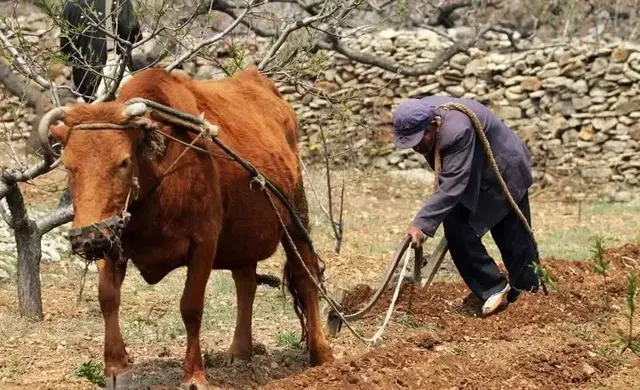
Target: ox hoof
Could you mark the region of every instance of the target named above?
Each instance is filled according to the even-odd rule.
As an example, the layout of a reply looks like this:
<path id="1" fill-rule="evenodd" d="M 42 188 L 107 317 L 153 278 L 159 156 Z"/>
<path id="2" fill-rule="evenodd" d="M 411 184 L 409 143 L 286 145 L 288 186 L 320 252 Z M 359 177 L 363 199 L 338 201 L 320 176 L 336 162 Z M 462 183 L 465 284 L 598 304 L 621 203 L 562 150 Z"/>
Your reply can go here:
<path id="1" fill-rule="evenodd" d="M 106 390 L 124 390 L 128 389 L 132 386 L 133 382 L 133 376 L 131 371 L 127 371 L 118 375 L 105 378 L 106 386 Z"/>
<path id="2" fill-rule="evenodd" d="M 230 366 L 244 366 L 248 364 L 251 360 L 250 358 L 243 358 L 236 355 L 232 353 L 227 353 L 227 355 L 225 361 L 225 366 L 229 367 Z"/>
<path id="3" fill-rule="evenodd" d="M 210 388 L 207 381 L 203 379 L 199 380 L 193 380 L 185 382 L 184 382 L 180 385 L 180 389 L 185 390 L 205 390 L 210 389 Z"/>
<path id="4" fill-rule="evenodd" d="M 333 362 L 335 359 L 330 348 L 328 346 L 324 347 L 321 347 L 315 350 L 311 351 L 310 356 L 310 362 L 313 367 L 319 366 Z"/>

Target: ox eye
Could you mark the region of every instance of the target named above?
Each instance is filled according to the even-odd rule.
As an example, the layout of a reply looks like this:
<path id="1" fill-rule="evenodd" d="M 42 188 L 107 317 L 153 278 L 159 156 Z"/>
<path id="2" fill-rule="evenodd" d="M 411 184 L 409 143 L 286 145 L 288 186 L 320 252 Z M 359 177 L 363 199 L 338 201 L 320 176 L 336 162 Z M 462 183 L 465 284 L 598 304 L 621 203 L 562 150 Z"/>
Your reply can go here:
<path id="1" fill-rule="evenodd" d="M 125 169 L 129 168 L 129 167 L 131 163 L 131 159 L 128 157 L 127 157 L 120 162 L 119 167 L 121 169 Z"/>

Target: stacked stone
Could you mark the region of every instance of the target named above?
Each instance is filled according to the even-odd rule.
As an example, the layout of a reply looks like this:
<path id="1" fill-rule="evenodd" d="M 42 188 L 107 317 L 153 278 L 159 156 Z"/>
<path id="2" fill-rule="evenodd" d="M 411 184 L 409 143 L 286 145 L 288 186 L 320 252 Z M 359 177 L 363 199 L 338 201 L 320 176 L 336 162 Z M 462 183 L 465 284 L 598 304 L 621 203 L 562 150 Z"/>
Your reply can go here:
<path id="1" fill-rule="evenodd" d="M 335 163 L 351 163 L 363 168 L 414 168 L 424 165 L 424 159 L 411 151 L 395 151 L 390 141 L 392 111 L 398 103 L 406 98 L 423 95 L 447 95 L 477 99 L 491 108 L 526 141 L 532 153 L 538 177 L 544 171 L 559 176 L 571 175 L 584 178 L 586 182 L 622 182 L 637 186 L 640 164 L 640 84 L 640 46 L 624 42 L 560 41 L 519 51 L 513 50 L 507 37 L 496 35 L 485 37 L 482 48 L 472 48 L 465 54 L 458 54 L 433 74 L 416 77 L 405 77 L 374 67 L 353 62 L 337 55 L 325 72 L 311 80 L 318 89 L 325 91 L 322 95 L 300 94 L 292 87 L 282 85 L 283 90 L 300 116 L 303 132 L 303 155 L 314 162 L 322 160 L 322 135 L 326 138 Z M 390 58 L 402 66 L 418 67 L 428 64 L 440 53 L 451 45 L 451 41 L 431 31 L 383 31 L 375 35 L 364 35 L 347 43 L 356 49 L 379 58 Z"/>
<path id="2" fill-rule="evenodd" d="M 407 98 L 424 95 L 447 95 L 477 99 L 490 107 L 526 141 L 533 155 L 537 178 L 545 175 L 582 177 L 588 182 L 622 182 L 637 186 L 640 166 L 640 124 L 635 123 L 640 116 L 640 46 L 625 42 L 616 42 L 604 37 L 589 41 L 568 40 L 547 42 L 520 43 L 516 51 L 506 35 L 488 33 L 465 53 L 458 54 L 434 73 L 409 78 L 374 66 L 361 64 L 333 52 L 320 53 L 327 58 L 318 66 L 309 66 L 301 79 L 316 90 L 309 91 L 282 81 L 279 86 L 298 114 L 303 132 L 301 146 L 303 157 L 311 163 L 323 163 L 323 138 L 334 162 L 356 168 L 403 169 L 425 166 L 424 158 L 410 151 L 395 150 L 391 142 L 392 112 L 399 102 Z M 354 36 L 345 40 L 345 45 L 380 60 L 415 68 L 429 65 L 440 53 L 450 48 L 454 40 L 468 39 L 474 35 L 469 29 L 457 28 L 442 34 L 427 30 L 396 31 L 391 29 Z M 224 44 L 208 47 L 203 54 L 184 64 L 184 69 L 197 79 L 225 78 L 225 72 L 212 64 L 209 58 L 246 53 L 243 58 L 234 58 L 232 62 L 241 62 L 246 66 L 262 58 L 268 41 L 254 37 L 234 41 L 234 47 Z M 31 110 L 16 110 L 18 99 L 8 98 L 1 103 L 5 113 L 1 120 L 4 134 L 28 134 L 33 116 Z M 33 37 L 43 32 L 48 28 L 40 15 L 31 15 L 20 21 Z M 70 68 L 55 64 L 49 66 L 48 76 L 62 85 L 69 76 Z M 56 32 L 47 43 L 48 48 L 57 46 Z"/>

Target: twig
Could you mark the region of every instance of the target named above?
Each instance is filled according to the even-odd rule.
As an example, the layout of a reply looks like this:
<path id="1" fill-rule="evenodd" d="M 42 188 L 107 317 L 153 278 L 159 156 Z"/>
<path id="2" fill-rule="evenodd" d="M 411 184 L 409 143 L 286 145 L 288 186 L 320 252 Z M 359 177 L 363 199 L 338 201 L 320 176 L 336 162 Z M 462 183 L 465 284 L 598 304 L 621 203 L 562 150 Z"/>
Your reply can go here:
<path id="1" fill-rule="evenodd" d="M 318 203 L 320 208 L 330 221 L 331 221 L 331 217 L 328 211 L 323 204 L 316 189 L 304 162 L 301 158 L 300 161 L 303 168 L 303 170 L 306 174 L 307 179 L 310 185 L 310 187 L 315 198 Z"/>
<path id="2" fill-rule="evenodd" d="M 188 59 L 204 47 L 208 46 L 220 40 L 230 33 L 241 21 L 249 12 L 252 7 L 252 0 L 250 2 L 241 14 L 224 30 L 220 33 L 213 36 L 201 42 L 190 50 L 182 55 L 172 63 L 165 68 L 169 72 L 176 68 L 180 64 Z"/>
<path id="3" fill-rule="evenodd" d="M 336 241 L 335 252 L 338 253 L 340 249 L 342 240 L 342 208 L 344 196 L 344 179 L 343 181 L 342 196 L 341 201 L 340 218 L 339 223 L 335 221 L 333 210 L 333 201 L 331 181 L 330 156 L 323 128 L 320 125 L 320 134 L 322 139 L 324 152 L 324 157 L 326 169 L 327 190 L 328 200 L 329 218 Z"/>
<path id="4" fill-rule="evenodd" d="M 44 88 L 51 90 L 52 100 L 56 106 L 60 106 L 60 101 L 57 95 L 57 85 L 52 80 L 48 80 L 37 74 L 31 69 L 29 67 L 16 48 L 9 40 L 7 36 L 8 27 L 4 23 L 0 23 L 0 40 L 5 48 L 7 49 L 14 59 L 21 70 L 30 78 Z"/>
<path id="5" fill-rule="evenodd" d="M 295 31 L 308 26 L 315 22 L 328 18 L 337 11 L 340 7 L 334 7 L 325 14 L 320 13 L 316 15 L 307 17 L 301 20 L 298 20 L 286 26 L 284 30 L 273 45 L 272 45 L 267 53 L 258 66 L 261 71 L 269 64 L 277 52 L 287 39 L 290 34 Z"/>
<path id="6" fill-rule="evenodd" d="M 391 61 L 356 51 L 346 46 L 337 39 L 329 37 L 330 42 L 319 42 L 318 46 L 323 49 L 328 50 L 333 50 L 345 56 L 353 61 L 378 67 L 391 72 L 406 76 L 417 76 L 434 73 L 445 63 L 455 55 L 459 53 L 467 50 L 482 36 L 488 31 L 492 29 L 492 25 L 487 25 L 480 30 L 474 37 L 465 43 L 455 43 L 444 51 L 430 63 L 423 67 L 408 67 L 391 62 Z"/>
<path id="7" fill-rule="evenodd" d="M 115 94 L 123 79 L 127 65 L 130 61 L 131 55 L 131 46 L 125 47 L 125 51 L 123 55 L 118 63 L 118 72 L 114 80 L 113 80 L 106 93 L 96 99 L 96 103 L 107 101 L 111 100 L 115 98 Z"/>
<path id="8" fill-rule="evenodd" d="M 7 37 L 7 31 L 10 31 L 4 23 L 0 23 L 0 40 L 5 48 L 6 48 L 13 57 L 21 70 L 41 86 L 47 89 L 51 87 L 52 82 L 34 73 L 29 67 L 26 62 L 22 57 L 16 47 L 11 43 Z"/>

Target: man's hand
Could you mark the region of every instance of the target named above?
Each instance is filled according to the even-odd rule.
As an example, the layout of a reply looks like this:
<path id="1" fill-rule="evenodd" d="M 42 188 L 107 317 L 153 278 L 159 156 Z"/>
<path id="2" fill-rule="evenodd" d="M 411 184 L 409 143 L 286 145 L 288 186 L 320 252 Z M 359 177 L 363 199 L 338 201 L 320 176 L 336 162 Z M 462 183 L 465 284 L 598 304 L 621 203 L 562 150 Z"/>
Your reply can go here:
<path id="1" fill-rule="evenodd" d="M 411 236 L 412 240 L 411 244 L 411 248 L 415 248 L 422 245 L 426 239 L 426 235 L 423 233 L 421 229 L 413 225 L 411 225 L 408 229 L 407 233 Z"/>

